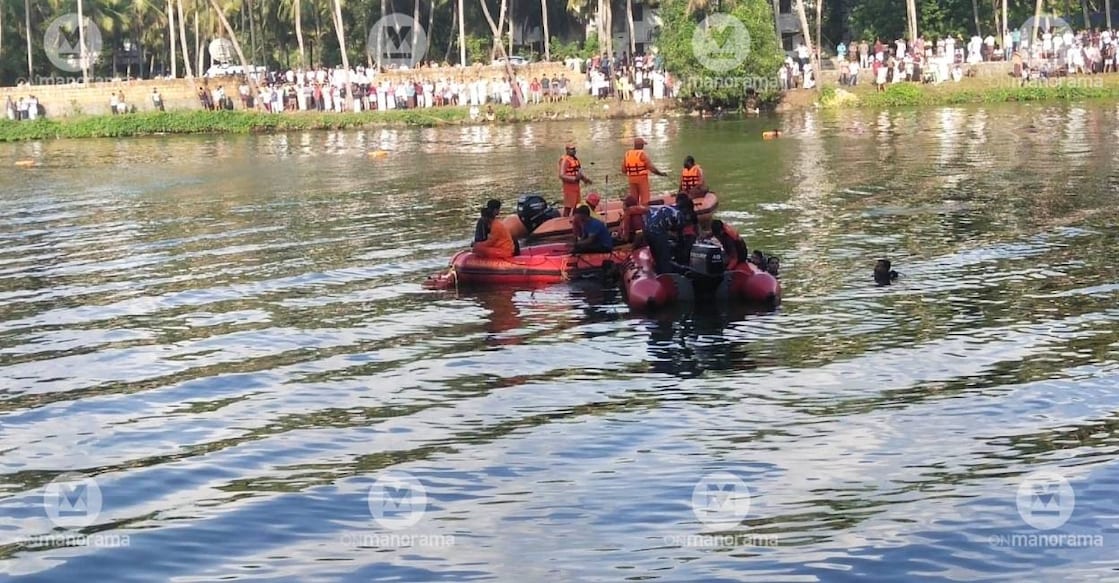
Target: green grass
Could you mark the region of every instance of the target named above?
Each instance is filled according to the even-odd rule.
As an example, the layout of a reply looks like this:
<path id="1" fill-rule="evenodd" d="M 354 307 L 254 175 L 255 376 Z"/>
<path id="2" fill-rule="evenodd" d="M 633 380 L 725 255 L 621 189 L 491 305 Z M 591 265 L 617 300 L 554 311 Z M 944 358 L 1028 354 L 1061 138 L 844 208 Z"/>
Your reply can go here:
<path id="1" fill-rule="evenodd" d="M 1011 78 L 968 78 L 958 83 L 948 82 L 937 85 L 920 85 L 912 83 L 889 84 L 884 92 L 877 92 L 872 84 L 864 84 L 855 88 L 841 87 L 857 96 L 857 101 L 838 104 L 830 87 L 825 88 L 819 103 L 825 107 L 840 107 L 844 105 L 872 108 L 885 108 L 971 104 L 985 104 L 1034 101 L 1074 101 L 1098 99 L 1119 99 L 1119 74 L 1102 75 L 1058 78 L 1028 83 L 1024 87 Z"/>
<path id="2" fill-rule="evenodd" d="M 307 112 L 276 114 L 241 110 L 227 111 L 187 111 L 147 112 L 122 115 L 79 116 L 18 122 L 0 120 L 0 142 L 65 138 L 122 137 L 163 134 L 191 134 L 224 133 L 242 134 L 286 131 L 351 129 L 393 126 L 427 127 L 470 123 L 468 107 L 442 107 L 420 109 L 354 113 L 331 113 Z M 561 103 L 532 105 L 517 109 L 507 106 L 494 107 L 495 122 L 509 123 L 557 119 L 618 117 L 637 115 L 648 109 L 609 102 L 610 108 L 603 108 L 603 102 L 580 96 Z"/>

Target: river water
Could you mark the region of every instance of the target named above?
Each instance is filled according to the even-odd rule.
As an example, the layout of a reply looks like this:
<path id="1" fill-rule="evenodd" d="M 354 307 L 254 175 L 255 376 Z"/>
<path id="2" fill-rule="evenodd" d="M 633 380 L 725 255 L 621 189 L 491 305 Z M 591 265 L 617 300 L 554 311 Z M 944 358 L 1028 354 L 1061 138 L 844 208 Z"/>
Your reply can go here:
<path id="1" fill-rule="evenodd" d="M 508 126 L 22 143 L 0 147 L 0 579 L 155 581 L 271 580 L 574 581 L 1119 580 L 1119 326 L 1116 221 L 1119 110 L 1113 105 L 1014 106 L 832 114 L 809 112 L 759 120 L 654 119 Z M 459 294 L 426 292 L 420 283 L 468 241 L 478 205 L 495 195 L 512 208 L 518 191 L 545 190 L 559 199 L 554 174 L 562 142 L 574 139 L 596 188 L 616 197 L 621 154 L 634 134 L 647 137 L 654 162 L 674 170 L 692 153 L 721 197 L 719 212 L 756 247 L 781 256 L 785 298 L 779 310 L 758 315 L 704 306 L 651 319 L 630 315 L 617 291 L 589 282 L 542 289 Z M 902 277 L 890 287 L 875 287 L 870 271 L 879 256 L 891 258 Z M 772 126 L 784 130 L 780 140 L 759 139 Z"/>

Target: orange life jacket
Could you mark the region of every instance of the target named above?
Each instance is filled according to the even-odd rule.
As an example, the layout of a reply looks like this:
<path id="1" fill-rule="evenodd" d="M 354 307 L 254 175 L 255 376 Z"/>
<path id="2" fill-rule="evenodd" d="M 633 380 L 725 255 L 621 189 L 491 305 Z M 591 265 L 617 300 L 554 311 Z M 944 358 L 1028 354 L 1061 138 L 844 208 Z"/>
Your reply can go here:
<path id="1" fill-rule="evenodd" d="M 693 165 L 692 168 L 685 168 L 682 170 L 679 189 L 682 191 L 687 191 L 693 188 L 700 187 L 702 170 L 699 165 Z"/>
<path id="2" fill-rule="evenodd" d="M 624 167 L 625 173 L 629 176 L 647 176 L 649 171 L 646 164 L 643 150 L 633 149 L 626 152 L 624 160 Z"/>
<path id="3" fill-rule="evenodd" d="M 574 178 L 578 176 L 581 170 L 581 163 L 577 158 L 565 154 L 561 159 L 561 163 L 564 164 L 563 174 L 567 177 Z"/>

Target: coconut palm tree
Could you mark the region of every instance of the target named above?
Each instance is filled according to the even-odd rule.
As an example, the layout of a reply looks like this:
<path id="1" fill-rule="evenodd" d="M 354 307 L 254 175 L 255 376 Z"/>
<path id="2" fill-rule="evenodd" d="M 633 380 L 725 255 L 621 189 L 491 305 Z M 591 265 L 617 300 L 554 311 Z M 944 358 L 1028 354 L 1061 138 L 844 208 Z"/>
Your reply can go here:
<path id="1" fill-rule="evenodd" d="M 33 70 L 33 58 L 32 43 L 31 22 L 30 0 L 25 0 L 25 15 L 27 59 L 28 73 L 28 80 L 30 82 L 34 75 Z"/>
<path id="2" fill-rule="evenodd" d="M 511 64 L 507 57 L 503 43 L 501 41 L 501 30 L 494 21 L 485 0 L 481 0 L 481 4 L 485 18 L 491 29 L 494 40 L 494 50 L 498 52 L 498 57 L 504 61 L 506 75 L 512 85 L 513 93 L 512 106 L 519 107 L 522 102 L 522 98 L 519 85 L 516 81 L 516 76 Z M 502 9 L 504 10 L 506 0 L 502 0 Z"/>
<path id="3" fill-rule="evenodd" d="M 228 35 L 241 64 L 248 84 L 253 95 L 256 95 L 256 85 L 254 77 L 249 67 L 249 64 L 245 57 L 235 33 L 224 13 L 216 0 L 210 0 L 210 5 L 220 22 L 224 31 Z"/>
<path id="4" fill-rule="evenodd" d="M 545 61 L 550 61 L 550 36 L 548 16 L 548 7 L 547 0 L 541 0 L 542 20 L 542 28 L 544 47 Z"/>
<path id="5" fill-rule="evenodd" d="M 817 81 L 817 87 L 819 87 L 819 79 L 818 74 L 819 72 L 816 52 L 813 47 L 812 37 L 809 30 L 804 4 L 804 0 L 796 0 L 795 4 L 806 46 L 809 52 L 810 63 L 813 74 Z"/>
<path id="6" fill-rule="evenodd" d="M 915 42 L 917 35 L 917 14 L 915 0 L 906 0 L 908 22 L 909 42 Z"/>
<path id="7" fill-rule="evenodd" d="M 306 67 L 305 56 L 305 48 L 302 27 L 302 11 L 301 0 L 294 0 L 292 8 L 292 18 L 294 21 L 300 59 L 299 62 L 301 67 Z"/>
<path id="8" fill-rule="evenodd" d="M 187 79 L 193 79 L 194 75 L 192 70 L 188 48 L 185 23 L 183 0 L 176 0 L 177 8 L 179 31 L 179 36 L 181 44 L 186 76 Z M 201 54 L 200 50 L 197 46 L 196 49 L 199 53 L 199 62 L 198 69 L 201 76 Z M 196 38 L 198 33 L 197 11 L 196 11 L 195 26 Z"/>
<path id="9" fill-rule="evenodd" d="M 459 65 L 466 67 L 468 63 L 467 62 L 465 39 L 464 10 L 464 0 L 458 0 L 457 4 L 458 30 L 460 57 Z"/>
<path id="10" fill-rule="evenodd" d="M 635 36 L 635 27 L 633 15 L 633 0 L 626 0 L 626 12 L 628 28 L 629 44 L 629 54 L 632 59 L 636 51 L 635 48 L 636 41 Z"/>
<path id="11" fill-rule="evenodd" d="M 342 65 L 344 71 L 343 75 L 346 80 L 345 90 L 347 107 L 347 111 L 352 111 L 353 101 L 353 93 L 349 81 L 350 70 L 345 40 L 345 35 L 342 16 L 341 5 L 342 0 L 333 0 L 333 9 L 334 25 L 340 49 Z"/>

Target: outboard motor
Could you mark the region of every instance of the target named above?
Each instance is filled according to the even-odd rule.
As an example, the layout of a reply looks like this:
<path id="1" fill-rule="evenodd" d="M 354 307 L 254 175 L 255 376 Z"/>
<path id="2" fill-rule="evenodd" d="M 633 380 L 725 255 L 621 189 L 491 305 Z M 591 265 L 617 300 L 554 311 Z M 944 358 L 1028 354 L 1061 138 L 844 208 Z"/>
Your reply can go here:
<path id="1" fill-rule="evenodd" d="M 700 275 L 721 278 L 726 268 L 724 253 L 722 246 L 717 243 L 706 241 L 695 242 L 692 247 L 690 255 L 690 266 L 692 271 Z"/>
<path id="2" fill-rule="evenodd" d="M 518 199 L 517 208 L 517 216 L 522 222 L 529 233 L 534 231 L 545 222 L 551 219 L 559 217 L 560 213 L 555 209 L 540 195 L 523 195 Z"/>

